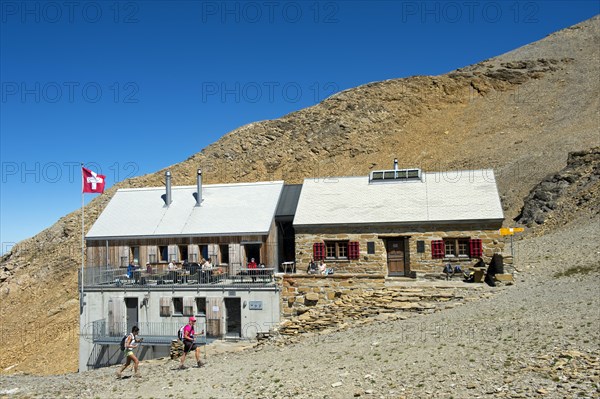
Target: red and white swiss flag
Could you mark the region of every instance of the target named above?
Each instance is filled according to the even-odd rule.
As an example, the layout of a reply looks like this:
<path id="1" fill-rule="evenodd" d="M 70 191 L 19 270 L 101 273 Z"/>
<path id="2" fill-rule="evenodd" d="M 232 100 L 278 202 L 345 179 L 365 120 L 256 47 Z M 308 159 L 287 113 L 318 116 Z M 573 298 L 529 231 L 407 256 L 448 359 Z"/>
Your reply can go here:
<path id="1" fill-rule="evenodd" d="M 83 193 L 103 193 L 105 186 L 105 175 L 100 175 L 86 168 L 82 167 Z"/>

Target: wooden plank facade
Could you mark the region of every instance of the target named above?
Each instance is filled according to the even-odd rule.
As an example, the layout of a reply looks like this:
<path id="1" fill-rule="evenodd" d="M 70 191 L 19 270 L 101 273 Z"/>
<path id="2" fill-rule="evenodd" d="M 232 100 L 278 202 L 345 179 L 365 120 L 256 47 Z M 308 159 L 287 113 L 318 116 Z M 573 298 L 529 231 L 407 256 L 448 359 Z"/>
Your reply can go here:
<path id="1" fill-rule="evenodd" d="M 131 261 L 143 267 L 147 262 L 153 265 L 168 264 L 169 261 L 182 262 L 186 260 L 190 262 L 197 262 L 204 258 L 209 258 L 213 264 L 227 264 L 232 268 L 230 272 L 245 266 L 251 256 L 257 261 L 274 268 L 279 264 L 277 244 L 278 239 L 276 226 L 273 221 L 268 235 L 215 236 L 211 237 L 183 237 L 161 238 L 105 240 L 97 239 L 86 239 L 87 266 L 124 267 Z"/>

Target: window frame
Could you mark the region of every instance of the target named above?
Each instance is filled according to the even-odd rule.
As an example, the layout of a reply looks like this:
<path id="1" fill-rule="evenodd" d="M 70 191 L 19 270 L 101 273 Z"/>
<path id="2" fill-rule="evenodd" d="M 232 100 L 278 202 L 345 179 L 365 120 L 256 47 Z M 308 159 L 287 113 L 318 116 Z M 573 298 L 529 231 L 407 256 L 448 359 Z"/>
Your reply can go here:
<path id="1" fill-rule="evenodd" d="M 483 242 L 481 238 L 465 237 L 446 237 L 444 238 L 431 240 L 431 253 L 432 259 L 455 260 L 464 260 L 475 259 L 481 257 L 483 253 Z M 448 246 L 450 246 L 453 253 L 447 253 L 451 251 L 447 251 Z"/>
<path id="2" fill-rule="evenodd" d="M 442 239 L 443 243 L 444 253 L 444 259 L 471 259 L 471 250 L 470 252 L 471 245 L 470 243 L 472 239 L 469 237 L 446 237 Z M 450 247 L 450 251 L 447 249 Z"/>
<path id="3" fill-rule="evenodd" d="M 183 297 L 172 297 L 173 311 L 173 316 L 183 316 L 183 310 L 184 305 L 183 301 Z M 180 303 L 180 310 L 178 304 L 178 303 Z"/>
<path id="4" fill-rule="evenodd" d="M 325 260 L 349 260 L 348 254 L 348 248 L 349 240 L 339 240 L 333 241 L 329 240 L 324 242 L 325 246 Z M 330 253 L 334 255 L 335 256 L 330 256 Z"/>

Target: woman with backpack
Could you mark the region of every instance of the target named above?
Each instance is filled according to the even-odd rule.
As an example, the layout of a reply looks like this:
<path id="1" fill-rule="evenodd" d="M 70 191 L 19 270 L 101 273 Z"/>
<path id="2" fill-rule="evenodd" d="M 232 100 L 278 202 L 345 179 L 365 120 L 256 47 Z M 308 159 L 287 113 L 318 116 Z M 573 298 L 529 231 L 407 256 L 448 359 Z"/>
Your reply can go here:
<path id="1" fill-rule="evenodd" d="M 139 329 L 137 326 L 133 326 L 131 333 L 126 336 L 122 345 L 122 349 L 126 358 L 126 363 L 122 367 L 117 373 L 117 378 L 122 378 L 122 372 L 133 362 L 134 373 L 134 377 L 138 378 L 142 377 L 141 376 L 138 369 L 139 365 L 139 361 L 133 352 L 133 349 L 137 348 L 142 341 L 142 338 L 138 339 Z M 140 343 L 136 344 L 136 341 Z"/>
<path id="2" fill-rule="evenodd" d="M 200 347 L 196 344 L 195 339 L 195 332 L 194 327 L 196 322 L 196 318 L 192 315 L 189 319 L 189 323 L 183 327 L 180 335 L 184 345 L 184 349 L 183 353 L 181 357 L 179 369 L 186 369 L 186 366 L 184 364 L 187 354 L 191 351 L 195 351 L 195 355 L 198 367 L 201 367 L 205 364 L 201 362 L 200 357 Z M 199 334 L 203 334 L 203 330 L 202 332 Z"/>

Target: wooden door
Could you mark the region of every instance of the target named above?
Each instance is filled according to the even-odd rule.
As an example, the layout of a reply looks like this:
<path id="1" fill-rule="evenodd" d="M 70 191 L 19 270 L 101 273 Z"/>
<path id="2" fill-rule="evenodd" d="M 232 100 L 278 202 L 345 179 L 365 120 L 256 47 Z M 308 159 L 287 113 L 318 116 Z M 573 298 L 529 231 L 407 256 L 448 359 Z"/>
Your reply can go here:
<path id="1" fill-rule="evenodd" d="M 387 255 L 388 275 L 393 276 L 403 276 L 408 274 L 408 265 L 406 261 L 406 252 L 407 247 L 405 238 L 398 238 L 388 239 L 386 243 Z"/>
<path id="2" fill-rule="evenodd" d="M 206 331 L 206 335 L 212 337 L 222 337 L 222 331 L 221 326 L 223 315 L 223 298 L 219 297 L 207 297 L 206 300 L 206 322 L 207 326 Z"/>

